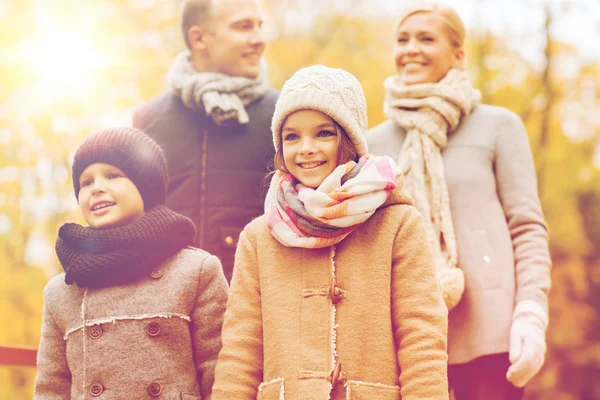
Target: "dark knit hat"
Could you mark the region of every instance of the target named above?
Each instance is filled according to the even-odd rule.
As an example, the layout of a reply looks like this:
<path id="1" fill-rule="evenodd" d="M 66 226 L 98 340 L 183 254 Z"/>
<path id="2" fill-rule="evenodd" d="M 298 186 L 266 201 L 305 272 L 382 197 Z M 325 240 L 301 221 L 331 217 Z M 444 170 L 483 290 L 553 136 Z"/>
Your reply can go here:
<path id="1" fill-rule="evenodd" d="M 87 167 L 95 163 L 103 163 L 112 165 L 122 170 L 135 185 L 141 195 L 146 210 L 165 203 L 168 181 L 167 162 L 161 149 L 155 141 L 143 132 L 135 128 L 129 127 L 118 127 L 103 130 L 95 133 L 86 138 L 76 151 L 72 168 L 73 186 L 77 199 L 80 189 L 80 176 Z"/>

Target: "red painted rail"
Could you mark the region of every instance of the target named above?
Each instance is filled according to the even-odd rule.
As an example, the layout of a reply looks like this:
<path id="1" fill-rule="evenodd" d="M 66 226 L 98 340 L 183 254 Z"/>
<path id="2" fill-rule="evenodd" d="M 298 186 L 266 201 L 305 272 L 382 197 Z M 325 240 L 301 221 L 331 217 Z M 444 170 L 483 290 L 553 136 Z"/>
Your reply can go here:
<path id="1" fill-rule="evenodd" d="M 0 345 L 0 366 L 36 366 L 36 360 L 37 348 L 12 346 Z"/>

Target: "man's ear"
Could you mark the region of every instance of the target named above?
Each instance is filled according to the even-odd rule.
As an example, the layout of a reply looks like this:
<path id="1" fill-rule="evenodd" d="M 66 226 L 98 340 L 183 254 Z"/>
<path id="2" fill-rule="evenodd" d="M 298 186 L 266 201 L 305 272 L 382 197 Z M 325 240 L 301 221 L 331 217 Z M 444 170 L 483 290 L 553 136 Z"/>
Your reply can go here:
<path id="1" fill-rule="evenodd" d="M 188 41 L 190 45 L 191 49 L 203 51 L 207 49 L 206 42 L 207 31 L 204 29 L 194 24 L 188 31 Z"/>

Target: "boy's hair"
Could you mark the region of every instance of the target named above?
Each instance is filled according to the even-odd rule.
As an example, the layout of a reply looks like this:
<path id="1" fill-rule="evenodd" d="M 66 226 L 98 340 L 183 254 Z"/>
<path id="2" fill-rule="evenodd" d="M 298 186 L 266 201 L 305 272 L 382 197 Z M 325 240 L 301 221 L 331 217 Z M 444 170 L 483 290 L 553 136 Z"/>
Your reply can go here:
<path id="1" fill-rule="evenodd" d="M 77 200 L 80 189 L 80 176 L 87 167 L 95 163 L 105 163 L 116 167 L 123 171 L 134 184 L 140 193 L 146 210 L 165 203 L 166 199 L 168 180 L 167 162 L 161 149 L 157 143 L 142 131 L 131 127 L 117 127 L 96 132 L 85 139 L 78 148 L 75 154 L 72 169 L 73 186 Z"/>

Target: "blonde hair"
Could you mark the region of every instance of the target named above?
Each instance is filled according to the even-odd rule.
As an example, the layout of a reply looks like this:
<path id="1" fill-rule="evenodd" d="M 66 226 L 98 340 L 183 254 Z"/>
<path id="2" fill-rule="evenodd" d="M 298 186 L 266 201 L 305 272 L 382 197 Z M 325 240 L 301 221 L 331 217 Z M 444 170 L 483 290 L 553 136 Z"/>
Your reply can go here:
<path id="1" fill-rule="evenodd" d="M 442 2 L 426 0 L 417 0 L 410 3 L 402 10 L 398 21 L 395 28 L 395 33 L 402 23 L 410 16 L 417 13 L 432 13 L 441 17 L 449 31 L 449 38 L 452 45 L 456 48 L 462 48 L 464 44 L 466 33 L 465 27 L 460 17 L 454 8 L 447 4 Z"/>
<path id="2" fill-rule="evenodd" d="M 340 165 L 349 161 L 357 159 L 359 155 L 355 147 L 348 136 L 345 131 L 336 121 L 332 119 L 338 138 L 337 142 L 338 146 L 337 157 L 337 163 Z M 283 152 L 283 140 L 279 140 L 278 147 L 275 154 L 273 164 L 275 169 L 287 174 L 289 172 L 286 167 Z M 281 129 L 279 134 L 281 137 Z"/>

